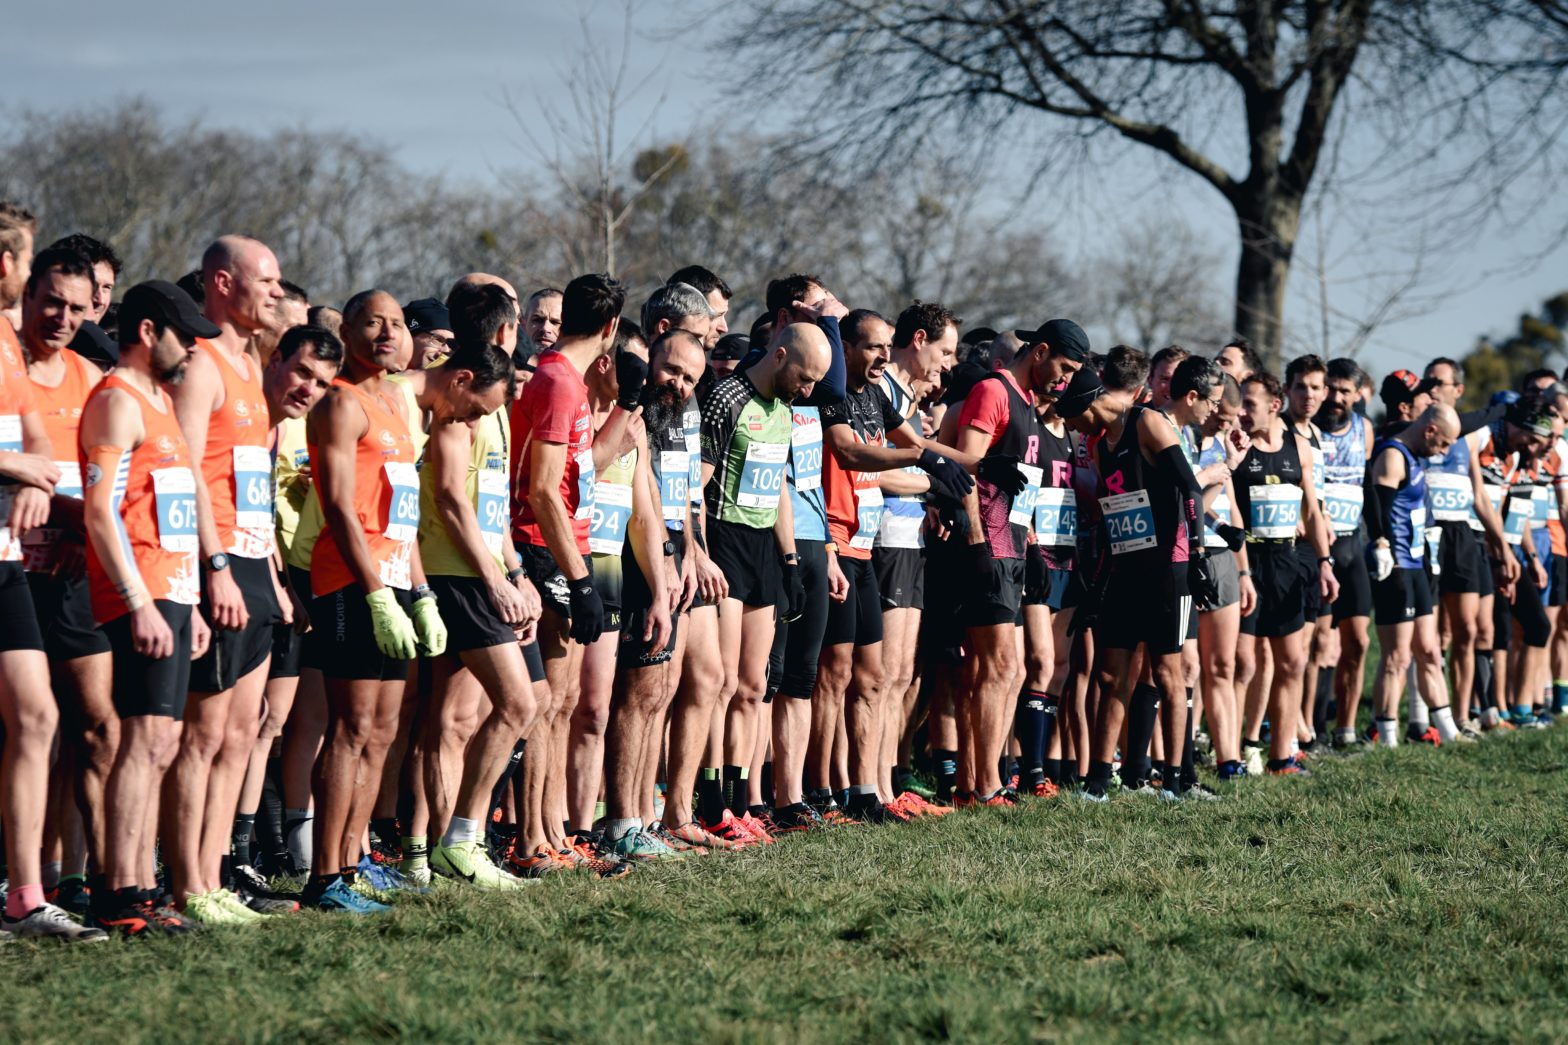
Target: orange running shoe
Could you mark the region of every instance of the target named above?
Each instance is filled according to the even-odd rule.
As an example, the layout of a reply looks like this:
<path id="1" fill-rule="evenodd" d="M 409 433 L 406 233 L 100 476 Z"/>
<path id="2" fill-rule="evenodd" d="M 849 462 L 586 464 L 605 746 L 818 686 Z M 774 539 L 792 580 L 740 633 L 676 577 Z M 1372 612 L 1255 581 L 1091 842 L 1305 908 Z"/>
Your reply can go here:
<path id="1" fill-rule="evenodd" d="M 849 815 L 839 807 L 834 806 L 821 813 L 823 821 L 831 826 L 843 827 L 861 826 L 861 821 Z"/>
<path id="2" fill-rule="evenodd" d="M 976 796 L 972 793 L 962 793 L 954 791 L 952 799 L 952 805 L 955 809 L 971 807 L 976 804 Z"/>
<path id="3" fill-rule="evenodd" d="M 516 876 L 524 878 L 536 878 L 574 867 L 575 863 L 564 860 L 548 845 L 538 847 L 531 855 L 519 858 L 516 850 L 507 858 L 505 869 Z"/>
<path id="4" fill-rule="evenodd" d="M 1060 791 L 1057 785 L 1052 781 L 1048 779 L 1042 779 L 1033 786 L 1032 792 L 1033 796 L 1037 798 L 1048 799 L 1058 797 Z"/>
<path id="5" fill-rule="evenodd" d="M 679 827 L 669 828 L 661 823 L 657 826 L 664 829 L 658 836 L 674 848 L 677 843 L 707 852 L 715 851 L 732 850 L 740 847 L 709 832 L 696 822 L 693 821 Z"/>
<path id="6" fill-rule="evenodd" d="M 986 798 L 976 800 L 977 804 L 984 807 L 1005 808 L 1016 807 L 1018 803 L 1005 789 L 1001 789 Z"/>
<path id="7" fill-rule="evenodd" d="M 738 821 L 742 828 L 750 833 L 753 839 L 758 843 L 766 845 L 774 844 L 776 840 L 766 829 L 762 820 L 747 811 Z"/>
<path id="8" fill-rule="evenodd" d="M 715 837 L 728 844 L 728 848 L 740 849 L 759 843 L 745 826 L 726 808 L 721 820 L 714 824 L 702 823 L 701 826 Z"/>

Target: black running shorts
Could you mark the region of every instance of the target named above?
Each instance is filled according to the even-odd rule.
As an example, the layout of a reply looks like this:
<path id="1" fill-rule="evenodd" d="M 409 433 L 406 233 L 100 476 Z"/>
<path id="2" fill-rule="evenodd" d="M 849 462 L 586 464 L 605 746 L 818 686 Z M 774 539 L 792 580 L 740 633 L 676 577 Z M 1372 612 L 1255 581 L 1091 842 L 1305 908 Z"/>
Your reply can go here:
<path id="1" fill-rule="evenodd" d="M 969 628 L 1021 623 L 1025 567 L 1024 558 L 989 559 L 990 568 L 988 574 L 980 576 L 958 569 L 959 585 L 952 588 L 936 588 L 932 590 L 963 592 L 961 618 L 965 627 Z"/>
<path id="2" fill-rule="evenodd" d="M 1304 620 L 1314 621 L 1321 616 L 1331 615 L 1331 606 L 1324 601 L 1320 587 L 1315 581 L 1318 574 L 1317 555 L 1315 547 L 1308 540 L 1298 540 L 1296 544 L 1296 552 L 1304 580 L 1303 591 L 1304 603 L 1303 610 Z"/>
<path id="3" fill-rule="evenodd" d="M 621 558 L 620 609 L 620 642 L 617 655 L 618 665 L 623 668 L 637 668 L 661 665 L 670 662 L 676 643 L 679 626 L 679 613 L 672 614 L 672 629 L 667 643 L 656 649 L 643 640 L 648 612 L 651 607 L 653 592 L 635 555 L 628 549 Z M 683 565 L 684 534 L 667 530 L 666 537 L 677 551 L 670 561 L 678 578 Z"/>
<path id="4" fill-rule="evenodd" d="M 877 585 L 877 577 L 871 560 L 851 558 L 840 555 L 837 562 L 848 581 L 848 595 L 844 602 L 830 602 L 828 610 L 828 619 L 824 642 L 825 646 L 846 645 L 864 646 L 882 642 L 883 638 L 882 607 Z"/>
<path id="5" fill-rule="evenodd" d="M 797 539 L 796 546 L 806 593 L 805 609 L 801 617 L 793 622 L 777 622 L 774 652 L 770 658 L 769 689 L 791 698 L 809 700 L 814 692 L 820 655 L 828 624 L 830 601 L 828 593 L 827 569 L 829 556 L 824 541 Z"/>
<path id="6" fill-rule="evenodd" d="M 454 656 L 465 651 L 515 643 L 518 637 L 511 627 L 502 621 L 491 601 L 486 583 L 478 577 L 446 575 L 430 575 L 427 580 L 436 597 L 440 614 L 448 630 L 447 653 Z"/>
<path id="7" fill-rule="evenodd" d="M 149 658 L 136 651 L 132 638 L 132 614 L 127 613 L 102 626 L 113 655 L 113 700 L 116 712 L 121 719 L 139 716 L 168 717 L 180 722 L 187 703 L 192 662 L 190 656 L 192 633 L 193 606 L 159 600 L 153 603 L 174 634 L 174 654 L 162 659 Z"/>
<path id="8" fill-rule="evenodd" d="M 781 560 L 772 530 L 724 522 L 710 517 L 707 521 L 708 554 L 729 582 L 729 597 L 751 607 L 773 607 L 781 602 Z"/>
<path id="9" fill-rule="evenodd" d="M 284 624 L 280 622 L 273 626 L 272 637 L 272 648 L 268 676 L 269 680 L 281 678 L 297 678 L 300 674 L 306 637 L 296 632 L 292 624 Z"/>
<path id="10" fill-rule="evenodd" d="M 1490 568 L 1480 534 L 1463 521 L 1445 521 L 1439 524 L 1441 532 L 1438 562 L 1441 570 L 1436 579 L 1441 594 L 1480 594 L 1490 583 Z"/>
<path id="11" fill-rule="evenodd" d="M 19 561 L 0 563 L 0 622 L 0 652 L 19 650 L 44 650 L 45 646 L 28 580 Z"/>
<path id="12" fill-rule="evenodd" d="M 94 621 L 86 578 L 64 579 L 41 573 L 26 574 L 31 592 L 36 619 L 42 633 L 44 650 L 49 660 L 57 663 L 110 652 L 109 642 Z"/>
<path id="13" fill-rule="evenodd" d="M 274 587 L 271 560 L 230 556 L 228 571 L 238 586 L 248 612 L 246 626 L 238 631 L 218 629 L 212 622 L 208 571 L 202 570 L 202 613 L 212 630 L 212 638 L 207 653 L 190 667 L 190 684 L 193 691 L 199 693 L 217 693 L 232 689 L 237 681 L 268 662 L 273 649 L 273 625 L 278 622 L 280 614 Z"/>
<path id="14" fill-rule="evenodd" d="M 871 555 L 883 611 L 905 608 L 920 610 L 924 609 L 925 574 L 924 549 L 874 547 Z"/>
<path id="15" fill-rule="evenodd" d="M 370 611 L 365 592 L 358 584 L 350 584 L 342 589 L 313 599 L 310 606 L 311 623 L 320 644 L 323 673 L 327 678 L 345 680 L 374 680 L 391 681 L 406 678 L 410 661 L 385 657 L 376 644 Z M 399 605 L 407 612 L 412 604 L 411 592 L 399 589 L 392 589 Z"/>
<path id="16" fill-rule="evenodd" d="M 1409 622 L 1432 613 L 1434 604 L 1429 579 L 1424 569 L 1409 569 L 1396 567 L 1388 577 L 1381 581 L 1374 581 L 1372 591 L 1375 625 L 1386 626 Z"/>
<path id="17" fill-rule="evenodd" d="M 567 579 L 546 547 L 528 544 L 516 544 L 520 564 L 540 595 L 544 608 L 565 620 L 570 619 L 570 597 Z M 584 556 L 592 578 L 592 556 Z"/>
<path id="18" fill-rule="evenodd" d="M 1365 557 L 1365 540 L 1360 532 L 1338 536 L 1331 546 L 1332 566 L 1341 590 L 1332 607 L 1332 617 L 1335 624 L 1354 617 L 1370 617 L 1372 608 L 1371 580 Z"/>
<path id="19" fill-rule="evenodd" d="M 1181 652 L 1196 616 L 1189 588 L 1188 563 L 1178 563 L 1159 573 L 1149 570 L 1114 572 L 1108 583 L 1094 634 L 1104 648 L 1132 650 L 1143 644 L 1151 655 L 1165 655 Z"/>
<path id="20" fill-rule="evenodd" d="M 1305 624 L 1305 579 L 1302 573 L 1302 565 L 1293 543 L 1254 542 L 1248 545 L 1248 560 L 1258 598 L 1256 612 L 1242 621 L 1242 632 L 1264 638 L 1282 637 L 1299 631 Z M 1316 570 L 1312 581 L 1316 584 Z"/>

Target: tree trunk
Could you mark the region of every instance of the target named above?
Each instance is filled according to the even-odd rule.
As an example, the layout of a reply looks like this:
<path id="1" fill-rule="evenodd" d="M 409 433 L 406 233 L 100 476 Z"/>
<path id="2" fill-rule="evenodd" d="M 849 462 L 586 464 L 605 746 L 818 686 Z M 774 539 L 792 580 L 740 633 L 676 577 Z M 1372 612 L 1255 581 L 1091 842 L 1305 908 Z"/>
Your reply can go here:
<path id="1" fill-rule="evenodd" d="M 1237 207 L 1241 248 L 1236 285 L 1235 325 L 1237 333 L 1249 340 L 1267 368 L 1279 376 L 1282 365 L 1282 339 L 1285 298 L 1294 245 L 1299 228 L 1300 202 L 1276 197 L 1260 201 L 1256 207 Z"/>

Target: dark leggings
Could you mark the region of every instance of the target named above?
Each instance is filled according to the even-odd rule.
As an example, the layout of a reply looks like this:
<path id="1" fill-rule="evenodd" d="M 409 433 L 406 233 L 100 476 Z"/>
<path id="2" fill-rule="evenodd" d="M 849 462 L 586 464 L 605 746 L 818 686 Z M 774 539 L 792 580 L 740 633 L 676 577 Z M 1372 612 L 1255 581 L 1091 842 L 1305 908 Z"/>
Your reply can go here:
<path id="1" fill-rule="evenodd" d="M 801 562 L 801 571 L 806 593 L 805 610 L 798 620 L 787 624 L 781 621 L 776 626 L 774 643 L 769 662 L 769 694 L 778 693 L 799 699 L 810 699 L 814 690 L 820 654 L 828 620 L 827 554 L 824 542 L 797 539 L 796 546 Z"/>
<path id="2" fill-rule="evenodd" d="M 1514 602 L 1510 603 L 1500 595 L 1494 599 L 1494 634 L 1493 649 L 1507 650 L 1511 633 L 1510 618 L 1519 623 L 1524 644 L 1533 648 L 1546 648 L 1550 638 L 1550 625 L 1546 615 L 1541 590 L 1535 586 L 1532 570 L 1520 552 L 1518 556 L 1522 568 L 1520 578 L 1516 585 Z"/>

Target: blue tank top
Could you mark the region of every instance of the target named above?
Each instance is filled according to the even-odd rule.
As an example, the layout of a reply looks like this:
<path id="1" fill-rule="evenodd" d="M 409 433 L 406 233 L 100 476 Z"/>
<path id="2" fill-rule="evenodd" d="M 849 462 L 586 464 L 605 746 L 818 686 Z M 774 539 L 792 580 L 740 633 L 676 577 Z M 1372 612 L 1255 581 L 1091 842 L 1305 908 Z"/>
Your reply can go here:
<path id="1" fill-rule="evenodd" d="M 1367 466 L 1366 435 L 1366 418 L 1353 413 L 1346 430 L 1336 435 L 1324 429 L 1321 433 L 1324 484 L 1320 491 L 1334 536 L 1342 536 L 1356 533 L 1361 527 Z"/>
<path id="2" fill-rule="evenodd" d="M 1479 524 L 1474 511 L 1474 495 L 1470 475 L 1470 448 L 1466 439 L 1460 437 L 1444 455 L 1426 460 L 1428 497 L 1432 521 L 1439 523 Z"/>
<path id="3" fill-rule="evenodd" d="M 1390 439 L 1379 442 L 1375 448 L 1377 455 L 1391 447 L 1401 454 L 1407 467 L 1407 482 L 1396 493 L 1391 515 L 1392 526 L 1391 545 L 1396 565 L 1403 569 L 1422 569 L 1425 550 L 1425 532 L 1427 516 L 1427 490 L 1425 470 L 1422 464 L 1405 445 L 1397 440 Z"/>
<path id="4" fill-rule="evenodd" d="M 823 431 L 818 407 L 797 405 L 792 408 L 793 426 L 787 481 L 793 514 L 794 539 L 799 540 L 827 541 L 827 523 L 822 486 L 823 452 Z"/>

